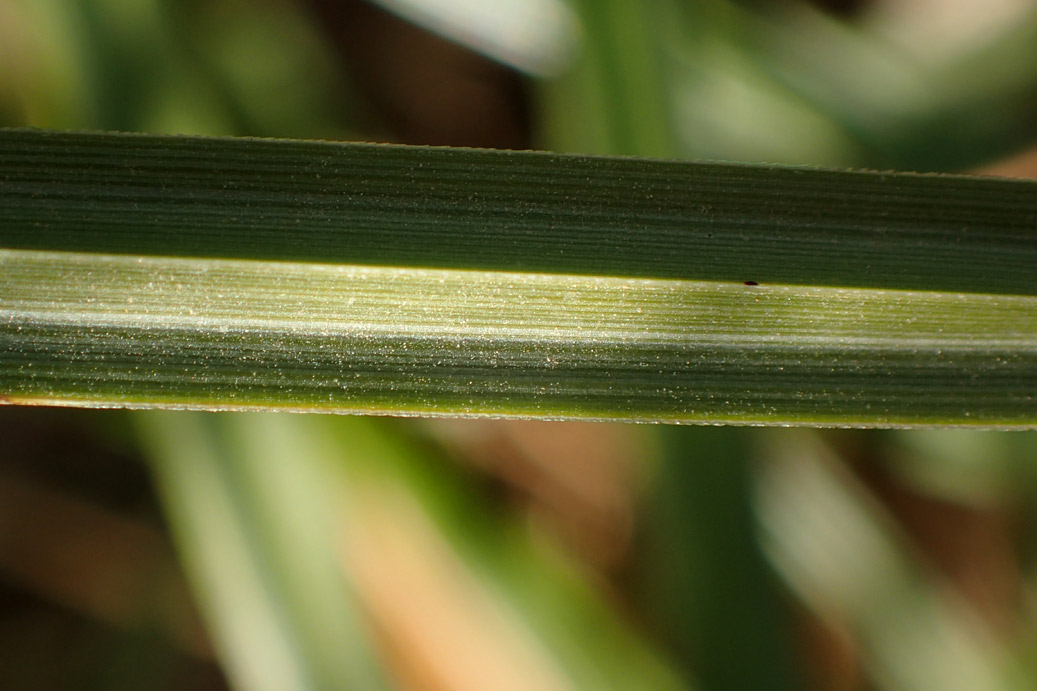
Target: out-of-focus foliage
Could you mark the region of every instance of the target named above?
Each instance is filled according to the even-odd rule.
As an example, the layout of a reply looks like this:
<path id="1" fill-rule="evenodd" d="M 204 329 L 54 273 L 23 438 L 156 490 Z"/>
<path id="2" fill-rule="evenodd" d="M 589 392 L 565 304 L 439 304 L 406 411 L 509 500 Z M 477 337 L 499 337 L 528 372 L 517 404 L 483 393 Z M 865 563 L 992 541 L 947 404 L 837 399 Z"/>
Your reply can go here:
<path id="1" fill-rule="evenodd" d="M 1037 115 L 1037 77 L 1033 68 L 1037 46 L 1037 9 L 1027 2 L 996 0 L 979 14 L 962 2 L 867 2 L 851 22 L 824 13 L 808 2 L 729 2 L 725 0 L 649 0 L 633 3 L 616 0 L 572 0 L 588 32 L 574 69 L 549 88 L 544 126 L 552 148 L 618 153 L 917 170 L 956 170 L 1012 154 L 1021 143 L 1034 140 Z"/>
<path id="2" fill-rule="evenodd" d="M 1037 594 L 1037 439 L 1031 434 L 665 429 L 464 421 L 444 423 L 322 418 L 0 410 L 8 450 L 0 460 L 0 686 L 7 688 L 221 688 L 207 666 L 213 658 L 238 688 L 799 688 L 1024 688 L 1037 683 L 1037 620 L 1028 604 Z M 803 2 L 696 0 L 573 0 L 546 34 L 576 41 L 551 57 L 556 77 L 526 80 L 532 144 L 561 150 L 925 169 L 963 169 L 1018 151 L 1037 136 L 1037 16 L 1026 2 L 991 1 L 978 16 L 968 2 L 856 2 L 839 18 Z M 492 67 L 356 2 L 265 0 L 0 0 L 0 120 L 4 125 L 304 137 L 377 138 L 452 131 L 448 126 L 394 130 L 394 122 L 453 121 L 516 86 Z M 145 458 L 207 633 L 192 620 L 166 539 L 157 528 L 136 456 Z M 415 0 L 408 13 L 476 46 L 470 21 L 463 32 Z"/>
<path id="3" fill-rule="evenodd" d="M 0 5 L 0 108 L 6 126 L 23 124 L 48 128 L 323 138 L 359 137 L 364 122 L 362 104 L 349 96 L 350 87 L 331 50 L 303 9 L 290 2 L 171 0 L 4 0 Z"/>

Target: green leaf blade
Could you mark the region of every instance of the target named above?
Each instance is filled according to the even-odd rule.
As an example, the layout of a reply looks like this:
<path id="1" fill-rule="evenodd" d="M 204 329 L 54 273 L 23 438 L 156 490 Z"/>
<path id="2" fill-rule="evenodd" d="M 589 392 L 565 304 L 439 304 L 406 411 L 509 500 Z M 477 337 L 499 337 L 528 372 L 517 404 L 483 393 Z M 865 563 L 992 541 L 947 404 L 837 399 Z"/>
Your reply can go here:
<path id="1" fill-rule="evenodd" d="M 78 405 L 620 420 L 671 422 L 877 426 L 952 425 L 1027 427 L 1037 426 L 1037 182 L 417 147 L 0 130 L 0 394 L 6 402 Z"/>

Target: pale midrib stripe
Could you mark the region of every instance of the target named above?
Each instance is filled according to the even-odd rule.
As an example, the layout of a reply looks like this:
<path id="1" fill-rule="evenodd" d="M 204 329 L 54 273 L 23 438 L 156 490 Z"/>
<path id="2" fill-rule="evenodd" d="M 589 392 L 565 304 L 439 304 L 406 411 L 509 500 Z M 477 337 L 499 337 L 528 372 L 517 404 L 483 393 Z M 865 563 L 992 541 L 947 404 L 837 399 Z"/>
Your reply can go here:
<path id="1" fill-rule="evenodd" d="M 715 282 L 311 264 L 288 262 L 147 257 L 0 249 L 0 313 L 6 321 L 137 328 L 143 319 L 169 328 L 248 332 L 262 330 L 320 335 L 364 333 L 602 341 L 679 343 L 796 341 L 806 344 L 828 343 L 878 347 L 981 346 L 1029 350 L 1037 340 L 1037 297 L 793 286 L 746 286 Z M 896 333 L 873 333 L 894 328 Z"/>
<path id="2" fill-rule="evenodd" d="M 0 309 L 0 321 L 11 327 L 42 324 L 71 329 L 89 325 L 93 328 L 147 331 L 156 329 L 185 332 L 207 332 L 230 336 L 259 334 L 334 339 L 377 337 L 384 339 L 393 337 L 462 343 L 523 341 L 580 346 L 636 344 L 645 347 L 679 346 L 745 349 L 750 347 L 763 350 L 771 346 L 784 351 L 793 347 L 812 348 L 823 346 L 886 351 L 905 348 L 950 353 L 964 353 L 982 348 L 1012 351 L 1013 355 L 1037 355 L 1037 342 L 1032 338 L 1007 339 L 1000 337 L 951 336 L 943 338 L 826 336 L 815 333 L 797 332 L 786 334 L 705 334 L 690 332 L 660 334 L 649 331 L 616 330 L 605 327 L 595 331 L 563 327 L 529 328 L 509 326 L 497 328 L 470 326 L 459 328 L 430 327 L 426 324 L 392 324 L 363 321 L 317 321 L 169 315 L 141 314 L 112 315 L 104 312 L 42 311 Z"/>

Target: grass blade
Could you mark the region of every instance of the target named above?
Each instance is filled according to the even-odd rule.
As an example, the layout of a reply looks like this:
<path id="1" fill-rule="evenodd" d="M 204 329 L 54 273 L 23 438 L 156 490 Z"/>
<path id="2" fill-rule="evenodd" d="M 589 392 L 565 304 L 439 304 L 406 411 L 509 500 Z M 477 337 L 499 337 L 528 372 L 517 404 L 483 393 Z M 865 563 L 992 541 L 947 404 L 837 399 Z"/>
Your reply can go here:
<path id="1" fill-rule="evenodd" d="M 1037 423 L 1037 244 L 1033 240 L 1037 185 L 1026 182 L 436 149 L 290 142 L 8 132 L 0 135 L 0 344 L 0 391 L 9 402 L 230 409 L 249 407 L 313 411 L 783 424 L 1032 426 Z"/>
<path id="2" fill-rule="evenodd" d="M 222 663 L 235 688 L 264 690 L 356 688 L 373 690 L 391 688 L 373 652 L 365 616 L 348 579 L 340 571 L 332 547 L 340 529 L 340 488 L 328 480 L 337 477 L 321 434 L 299 435 L 299 428 L 277 417 L 209 416 L 150 412 L 133 417 L 159 488 L 170 524 Z"/>

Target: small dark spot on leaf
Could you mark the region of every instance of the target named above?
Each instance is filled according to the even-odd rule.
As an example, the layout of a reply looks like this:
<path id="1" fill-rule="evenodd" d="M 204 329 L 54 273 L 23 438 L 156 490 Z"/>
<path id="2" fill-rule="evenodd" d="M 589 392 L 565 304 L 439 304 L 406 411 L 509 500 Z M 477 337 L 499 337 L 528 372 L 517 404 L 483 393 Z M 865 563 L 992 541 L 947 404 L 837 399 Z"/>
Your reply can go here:
<path id="1" fill-rule="evenodd" d="M 759 286 L 758 282 L 750 280 L 746 281 L 744 281 L 744 285 L 749 286 Z"/>

